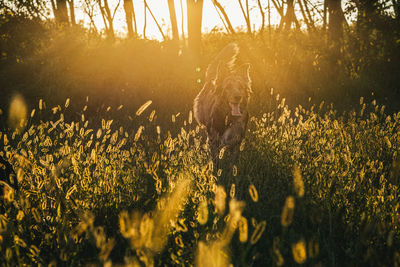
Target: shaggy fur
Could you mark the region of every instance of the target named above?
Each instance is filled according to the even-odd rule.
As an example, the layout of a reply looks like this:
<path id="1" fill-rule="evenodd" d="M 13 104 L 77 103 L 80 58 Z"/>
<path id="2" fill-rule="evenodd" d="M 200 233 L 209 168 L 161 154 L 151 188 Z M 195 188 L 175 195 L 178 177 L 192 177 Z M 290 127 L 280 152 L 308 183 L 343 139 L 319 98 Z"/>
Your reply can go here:
<path id="1" fill-rule="evenodd" d="M 233 43 L 223 49 L 220 53 L 211 63 L 208 67 L 204 86 L 194 101 L 194 116 L 197 122 L 206 129 L 213 159 L 215 159 L 221 147 L 227 147 L 236 151 L 244 137 L 247 126 L 248 116 L 247 106 L 250 98 L 251 90 L 251 81 L 249 75 L 250 64 L 245 64 L 238 67 L 234 64 L 239 51 L 237 44 Z"/>

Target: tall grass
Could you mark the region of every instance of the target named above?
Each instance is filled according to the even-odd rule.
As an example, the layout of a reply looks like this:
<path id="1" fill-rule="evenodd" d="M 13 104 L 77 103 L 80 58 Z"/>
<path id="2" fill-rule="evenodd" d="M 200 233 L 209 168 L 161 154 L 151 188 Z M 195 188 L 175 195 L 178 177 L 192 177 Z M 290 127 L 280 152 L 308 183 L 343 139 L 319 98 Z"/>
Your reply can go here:
<path id="1" fill-rule="evenodd" d="M 240 160 L 227 183 L 222 184 L 208 157 L 204 137 L 198 127 L 191 122 L 191 114 L 181 114 L 160 126 L 159 118 L 152 112 L 152 105 L 149 101 L 139 108 L 128 131 L 118 119 L 102 119 L 107 113 L 99 114 L 99 124 L 90 126 L 85 114 L 88 108 L 83 106 L 79 120 L 67 121 L 64 116 L 73 104 L 70 99 L 51 110 L 42 99 L 17 131 L 5 130 L 0 133 L 2 145 L 1 156 L 11 162 L 15 169 L 20 186 L 18 192 L 5 185 L 1 204 L 0 237 L 1 263 L 8 266 L 41 264 L 64 265 L 104 264 L 157 266 L 161 265 L 236 266 L 297 265 L 394 265 L 399 263 L 399 172 L 398 166 L 400 114 L 385 115 L 383 106 L 361 101 L 359 110 L 341 114 L 322 103 L 307 110 L 300 106 L 292 111 L 278 95 L 272 94 L 270 107 L 273 111 L 252 118 Z M 55 113 L 49 117 L 45 110 Z"/>

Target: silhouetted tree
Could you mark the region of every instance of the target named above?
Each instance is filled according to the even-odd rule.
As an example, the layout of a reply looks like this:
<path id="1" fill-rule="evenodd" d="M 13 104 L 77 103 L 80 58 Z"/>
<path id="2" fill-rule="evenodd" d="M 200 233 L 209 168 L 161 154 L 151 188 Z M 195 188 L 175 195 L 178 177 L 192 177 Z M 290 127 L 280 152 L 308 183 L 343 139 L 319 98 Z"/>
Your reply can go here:
<path id="1" fill-rule="evenodd" d="M 16 0 L 3 0 L 1 1 L 0 2 L 0 10 L 7 10 L 10 14 L 20 16 L 26 16 L 32 18 L 48 19 L 47 12 L 46 1 L 38 1 Z"/>
<path id="2" fill-rule="evenodd" d="M 132 0 L 124 0 L 124 8 L 126 19 L 127 27 L 128 31 L 128 35 L 129 37 L 133 37 L 136 33 L 137 35 L 137 27 L 135 14 L 133 2 Z"/>
<path id="3" fill-rule="evenodd" d="M 250 18 L 249 13 L 249 9 L 248 0 L 246 0 L 245 7 L 243 7 L 241 0 L 238 0 L 239 5 L 240 7 L 245 20 L 247 28 L 247 31 L 250 35 L 252 33 L 251 26 Z"/>
<path id="4" fill-rule="evenodd" d="M 310 32 L 314 32 L 315 30 L 315 24 L 310 12 L 307 1 L 303 0 L 298 0 L 298 2 L 305 24 L 306 22 L 307 28 Z"/>
<path id="5" fill-rule="evenodd" d="M 294 0 L 287 0 L 286 3 L 287 7 L 286 8 L 286 12 L 284 16 L 282 18 L 281 16 L 281 21 L 279 27 L 280 31 L 283 27 L 284 30 L 286 30 L 290 29 L 292 24 L 294 23 L 298 29 L 299 25 L 299 24 L 296 17 L 294 9 Z"/>
<path id="6" fill-rule="evenodd" d="M 55 19 L 58 24 L 62 24 L 67 25 L 69 24 L 68 12 L 67 7 L 67 0 L 51 0 L 51 3 Z"/>
<path id="7" fill-rule="evenodd" d="M 147 9 L 152 17 L 158 28 L 164 40 L 166 39 L 161 27 L 153 13 L 150 8 L 146 0 L 144 0 L 145 8 L 146 9 Z"/>
<path id="8" fill-rule="evenodd" d="M 97 0 L 96 1 L 88 0 L 84 0 L 83 3 L 83 10 L 84 12 L 88 17 L 90 21 L 90 29 L 94 30 L 96 32 L 98 31 L 94 20 L 95 12 L 95 7 L 97 4 Z"/>
<path id="9" fill-rule="evenodd" d="M 399 21 L 400 21 L 400 1 L 398 0 L 392 0 L 392 3 L 396 19 Z"/>
<path id="10" fill-rule="evenodd" d="M 262 5 L 260 0 L 257 0 L 257 2 L 260 12 L 262 19 L 261 27 L 260 28 L 260 32 L 263 32 L 265 25 L 265 13 Z"/>
<path id="11" fill-rule="evenodd" d="M 213 4 L 217 11 L 220 16 L 221 20 L 226 28 L 228 33 L 230 33 L 234 34 L 235 32 L 228 16 L 225 10 L 222 6 L 217 0 L 212 0 Z M 220 12 L 222 14 L 222 18 L 220 14 Z"/>
<path id="12" fill-rule="evenodd" d="M 335 65 L 337 64 L 341 57 L 341 51 L 343 36 L 343 24 L 345 21 L 344 15 L 341 6 L 341 0 L 327 0 L 327 11 L 329 15 L 328 32 L 328 43 L 331 53 L 332 64 Z M 332 66 L 332 70 L 335 71 L 338 69 Z"/>
<path id="13" fill-rule="evenodd" d="M 179 41 L 179 35 L 177 23 L 175 7 L 174 0 L 168 0 L 168 4 L 170 16 L 171 25 L 173 40 L 177 42 Z"/>
<path id="14" fill-rule="evenodd" d="M 281 23 L 283 19 L 284 17 L 284 11 L 283 2 L 282 5 L 276 0 L 271 0 L 276 10 L 280 16 L 281 18 Z"/>
<path id="15" fill-rule="evenodd" d="M 120 0 L 118 0 L 117 4 L 112 13 L 108 2 L 108 0 L 98 0 L 98 3 L 101 13 L 105 27 L 106 33 L 107 33 L 107 37 L 112 40 L 115 38 L 114 24 L 113 23 L 116 12 L 120 4 Z"/>
<path id="16" fill-rule="evenodd" d="M 69 13 L 71 25 L 74 26 L 76 25 L 75 11 L 74 0 L 68 0 Z"/>
<path id="17" fill-rule="evenodd" d="M 341 0 L 328 0 L 327 3 L 328 11 L 329 15 L 328 38 L 329 43 L 333 45 L 335 50 L 339 50 L 340 48 L 340 43 L 342 39 L 343 35 L 343 24 L 345 20 L 342 8 L 341 7 Z"/>

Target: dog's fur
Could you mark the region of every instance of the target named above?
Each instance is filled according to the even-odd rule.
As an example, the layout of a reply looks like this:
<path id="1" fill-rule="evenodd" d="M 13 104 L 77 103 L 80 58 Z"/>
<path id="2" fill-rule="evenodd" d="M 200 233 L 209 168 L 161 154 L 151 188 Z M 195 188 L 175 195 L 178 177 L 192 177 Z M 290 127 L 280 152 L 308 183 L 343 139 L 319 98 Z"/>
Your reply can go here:
<path id="1" fill-rule="evenodd" d="M 246 64 L 236 67 L 235 63 L 239 50 L 238 45 L 233 42 L 223 49 L 207 68 L 204 86 L 194 101 L 194 117 L 198 123 L 206 128 L 207 134 L 209 140 L 212 157 L 215 159 L 219 152 L 220 148 L 227 146 L 229 148 L 238 148 L 244 137 L 249 116 L 247 108 L 251 92 L 251 80 L 249 74 L 250 65 Z"/>

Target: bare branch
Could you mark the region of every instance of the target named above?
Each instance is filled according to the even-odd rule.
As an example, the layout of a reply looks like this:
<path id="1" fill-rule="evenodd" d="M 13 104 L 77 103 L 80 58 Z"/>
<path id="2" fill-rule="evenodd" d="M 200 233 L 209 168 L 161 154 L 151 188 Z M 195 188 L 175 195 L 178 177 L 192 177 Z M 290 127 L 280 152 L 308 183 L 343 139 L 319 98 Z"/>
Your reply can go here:
<path id="1" fill-rule="evenodd" d="M 153 14 L 149 6 L 148 5 L 146 0 L 144 0 L 145 8 L 147 8 L 149 12 L 157 26 L 164 40 L 166 40 L 166 38 L 162 30 L 162 29 L 157 20 Z"/>
<path id="2" fill-rule="evenodd" d="M 262 24 L 260 30 L 261 33 L 264 29 L 265 25 L 265 11 L 264 13 L 263 8 L 260 0 L 257 0 L 258 5 L 262 18 Z"/>
<path id="3" fill-rule="evenodd" d="M 247 10 L 247 14 L 242 4 L 241 0 L 238 0 L 238 2 L 240 6 L 242 13 L 246 22 L 247 28 L 248 33 L 251 34 L 251 27 L 250 20 L 248 16 L 248 8 Z M 246 2 L 247 4 L 249 3 L 247 2 Z"/>
<path id="4" fill-rule="evenodd" d="M 226 22 L 230 32 L 233 33 L 235 33 L 235 30 L 233 28 L 229 18 L 227 14 L 222 6 L 217 0 L 214 0 L 212 1 L 214 5 L 215 6 L 219 9 L 223 16 Z"/>

